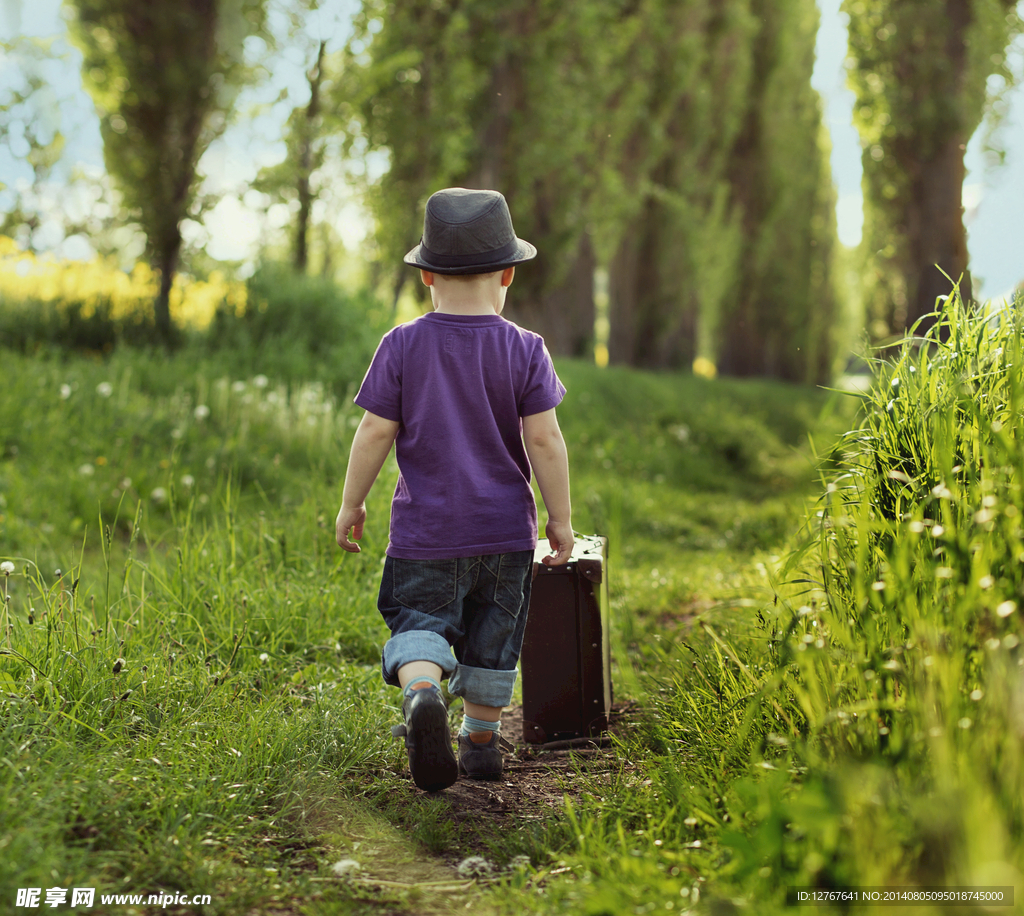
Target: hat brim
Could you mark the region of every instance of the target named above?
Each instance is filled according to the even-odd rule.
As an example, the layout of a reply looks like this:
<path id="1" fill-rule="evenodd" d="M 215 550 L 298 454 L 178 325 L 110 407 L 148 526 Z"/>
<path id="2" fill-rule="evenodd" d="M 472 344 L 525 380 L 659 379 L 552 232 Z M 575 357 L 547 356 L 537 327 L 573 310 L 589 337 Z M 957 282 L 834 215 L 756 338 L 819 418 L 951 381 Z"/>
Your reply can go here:
<path id="1" fill-rule="evenodd" d="M 404 256 L 403 261 L 407 265 L 434 273 L 446 275 L 462 275 L 490 273 L 534 259 L 537 255 L 537 249 L 531 243 L 516 237 L 516 251 L 510 256 L 490 262 L 467 265 L 441 265 L 431 262 L 422 244 L 418 244 Z"/>

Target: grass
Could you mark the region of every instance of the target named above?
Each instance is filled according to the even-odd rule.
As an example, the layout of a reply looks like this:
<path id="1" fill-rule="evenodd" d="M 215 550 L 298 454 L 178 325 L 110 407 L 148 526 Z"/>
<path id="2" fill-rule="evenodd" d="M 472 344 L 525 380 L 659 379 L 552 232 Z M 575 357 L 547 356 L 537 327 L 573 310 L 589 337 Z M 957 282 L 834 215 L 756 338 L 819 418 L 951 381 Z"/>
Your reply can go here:
<path id="1" fill-rule="evenodd" d="M 651 645 L 640 685 L 649 703 L 645 727 L 626 741 L 620 752 L 635 765 L 610 783 L 595 781 L 549 841 L 563 872 L 518 910 L 584 913 L 782 911 L 791 888 L 966 886 L 1020 889 L 1024 872 L 1021 670 L 1022 531 L 1024 452 L 1018 435 L 1023 390 L 1020 310 L 975 315 L 952 301 L 940 324 L 925 340 L 910 342 L 892 362 L 882 363 L 861 424 L 841 439 L 826 466 L 821 496 L 802 547 L 767 569 L 775 597 L 744 613 L 721 608 L 681 635 Z M 923 911 L 950 912 L 950 906 L 923 906 Z"/>
<path id="2" fill-rule="evenodd" d="M 372 494 L 362 557 L 345 559 L 333 544 L 333 526 L 355 415 L 335 384 L 270 381 L 257 373 L 223 377 L 200 351 L 165 358 L 120 348 L 107 359 L 3 356 L 4 393 L 0 401 L 0 552 L 14 570 L 3 578 L 3 633 L 0 637 L 0 782 L 7 803 L 0 817 L 1 899 L 14 899 L 18 887 L 96 887 L 98 893 L 210 893 L 213 913 L 306 906 L 310 912 L 445 912 L 455 896 L 489 912 L 503 909 L 502 899 L 462 886 L 446 891 L 449 870 L 410 864 L 410 849 L 456 857 L 480 846 L 500 865 L 525 852 L 535 867 L 506 873 L 501 886 L 529 886 L 553 895 L 561 879 L 543 878 L 568 851 L 573 821 L 555 811 L 551 832 L 487 836 L 452 828 L 444 801 L 418 796 L 410 787 L 400 746 L 389 736 L 398 697 L 381 686 L 377 666 L 384 633 L 374 607 L 394 465 Z M 647 695 L 631 658 L 663 667 L 657 636 L 677 632 L 689 615 L 718 603 L 739 608 L 767 589 L 767 569 L 813 488 L 805 434 L 814 425 L 843 429 L 826 393 L 776 386 L 633 373 L 565 362 L 558 367 L 571 392 L 559 414 L 572 453 L 577 529 L 611 535 L 619 695 Z M 331 864 L 346 857 L 359 858 L 363 882 L 338 880 Z M 621 752 L 644 760 L 647 731 Z M 589 824 L 602 808 L 573 815 Z"/>

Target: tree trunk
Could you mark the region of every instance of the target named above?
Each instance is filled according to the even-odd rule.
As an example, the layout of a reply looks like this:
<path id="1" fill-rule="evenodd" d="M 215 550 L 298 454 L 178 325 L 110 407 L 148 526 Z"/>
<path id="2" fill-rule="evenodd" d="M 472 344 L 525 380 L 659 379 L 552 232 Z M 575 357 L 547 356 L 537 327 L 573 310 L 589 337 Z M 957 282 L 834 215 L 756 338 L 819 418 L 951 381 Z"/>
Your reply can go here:
<path id="1" fill-rule="evenodd" d="M 177 330 L 172 321 L 169 308 L 169 299 L 176 273 L 181 243 L 180 233 L 176 231 L 173 235 L 169 236 L 156 254 L 156 260 L 160 275 L 160 283 L 157 298 L 154 303 L 154 321 L 157 341 L 167 349 L 171 349 L 179 343 Z"/>
<path id="2" fill-rule="evenodd" d="M 310 179 L 313 168 L 313 146 L 316 136 L 316 123 L 320 110 L 320 91 L 323 75 L 323 63 L 326 42 L 322 40 L 319 46 L 316 63 L 307 76 L 310 88 L 310 99 L 305 113 L 299 155 L 297 189 L 299 205 L 296 227 L 296 237 L 294 266 L 297 272 L 305 272 L 308 264 L 308 238 L 310 217 L 313 197 L 310 187 Z"/>
<path id="3" fill-rule="evenodd" d="M 509 305 L 505 314 L 511 320 L 542 335 L 549 350 L 553 355 L 569 357 L 592 357 L 592 351 L 595 315 L 594 302 L 594 281 L 595 259 L 588 235 L 583 235 L 574 260 L 563 281 L 554 287 L 547 285 L 551 269 L 541 253 L 535 260 L 522 265 L 509 292 Z"/>
<path id="4" fill-rule="evenodd" d="M 609 267 L 609 362 L 642 368 L 661 369 L 690 368 L 696 353 L 697 314 L 695 297 L 687 292 L 687 264 L 680 255 L 681 243 L 678 227 L 672 220 L 679 218 L 662 202 L 650 196 L 629 231 L 625 233 Z M 651 172 L 658 181 L 662 168 Z"/>

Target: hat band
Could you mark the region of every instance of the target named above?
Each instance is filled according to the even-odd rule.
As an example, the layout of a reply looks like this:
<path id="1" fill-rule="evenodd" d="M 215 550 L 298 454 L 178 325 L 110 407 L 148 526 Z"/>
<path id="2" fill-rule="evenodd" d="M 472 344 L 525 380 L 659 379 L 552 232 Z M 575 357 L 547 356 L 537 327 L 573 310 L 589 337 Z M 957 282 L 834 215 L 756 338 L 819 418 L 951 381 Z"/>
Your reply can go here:
<path id="1" fill-rule="evenodd" d="M 498 263 L 515 257 L 519 251 L 517 239 L 513 238 L 513 240 L 500 248 L 485 252 L 457 255 L 444 255 L 433 252 L 421 241 L 420 252 L 423 260 L 434 264 L 440 267 L 467 267 Z"/>

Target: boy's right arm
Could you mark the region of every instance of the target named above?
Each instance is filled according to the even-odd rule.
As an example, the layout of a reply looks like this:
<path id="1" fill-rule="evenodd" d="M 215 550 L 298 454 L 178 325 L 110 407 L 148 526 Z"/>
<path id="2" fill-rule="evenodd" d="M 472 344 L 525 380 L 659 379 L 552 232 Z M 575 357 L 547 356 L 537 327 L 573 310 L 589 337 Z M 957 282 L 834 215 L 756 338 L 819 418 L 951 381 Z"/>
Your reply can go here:
<path id="1" fill-rule="evenodd" d="M 348 552 L 360 552 L 360 547 L 349 538 L 349 532 L 353 531 L 354 540 L 361 540 L 366 515 L 365 500 L 391 448 L 400 426 L 399 422 L 385 419 L 366 411 L 354 437 L 344 487 L 342 505 L 336 520 L 336 538 L 339 545 Z"/>
<path id="2" fill-rule="evenodd" d="M 571 522 L 571 511 L 567 451 L 554 408 L 544 412 L 523 417 L 523 432 L 526 449 L 533 470 L 536 476 L 549 517 L 545 533 L 556 556 L 543 558 L 546 565 L 560 565 L 568 562 L 571 557 L 574 541 Z"/>

